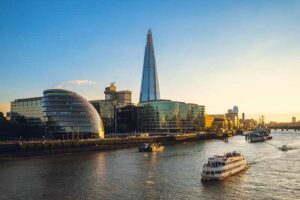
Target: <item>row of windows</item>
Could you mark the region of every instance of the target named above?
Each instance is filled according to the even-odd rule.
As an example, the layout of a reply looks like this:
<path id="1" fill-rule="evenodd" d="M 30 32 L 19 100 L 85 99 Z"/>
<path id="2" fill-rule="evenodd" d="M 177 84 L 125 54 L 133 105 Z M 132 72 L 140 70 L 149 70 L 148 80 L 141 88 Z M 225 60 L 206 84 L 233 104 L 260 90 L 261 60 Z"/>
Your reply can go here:
<path id="1" fill-rule="evenodd" d="M 210 175 L 211 173 L 211 175 L 224 173 L 238 168 L 244 165 L 242 164 L 240 165 L 234 166 L 225 170 L 219 171 L 203 171 L 203 173 L 207 174 L 205 175 Z"/>
<path id="2" fill-rule="evenodd" d="M 56 111 L 58 112 L 52 111 L 52 112 L 50 111 L 46 111 L 48 112 L 44 112 L 44 116 L 48 116 L 59 115 L 86 115 L 90 113 L 88 112 L 86 112 L 82 111 L 78 112 L 64 111 L 60 112 Z"/>

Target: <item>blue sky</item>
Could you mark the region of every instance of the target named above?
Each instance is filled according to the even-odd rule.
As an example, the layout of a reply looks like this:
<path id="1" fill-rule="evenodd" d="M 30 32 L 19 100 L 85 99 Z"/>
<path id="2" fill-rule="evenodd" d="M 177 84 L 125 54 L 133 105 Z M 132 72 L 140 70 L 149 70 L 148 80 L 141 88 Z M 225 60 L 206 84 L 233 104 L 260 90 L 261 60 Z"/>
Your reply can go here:
<path id="1" fill-rule="evenodd" d="M 56 88 L 64 88 L 73 90 L 89 99 L 104 98 L 103 91 L 105 86 L 114 81 L 120 90 L 128 89 L 133 91 L 134 102 L 138 101 L 142 71 L 143 57 L 147 30 L 151 26 L 153 33 L 160 88 L 162 98 L 204 104 L 208 113 L 223 113 L 230 107 L 237 104 L 241 111 L 251 114 L 264 114 L 268 115 L 289 114 L 297 116 L 300 111 L 300 93 L 296 92 L 300 86 L 298 76 L 300 72 L 300 1 L 257 1 L 253 0 L 217 1 L 166 1 L 75 1 L 45 1 L 25 1 L 0 0 L 0 110 L 7 111 L 9 107 L 9 102 L 15 99 L 42 95 L 43 89 Z M 288 95 L 279 95 L 283 91 Z"/>

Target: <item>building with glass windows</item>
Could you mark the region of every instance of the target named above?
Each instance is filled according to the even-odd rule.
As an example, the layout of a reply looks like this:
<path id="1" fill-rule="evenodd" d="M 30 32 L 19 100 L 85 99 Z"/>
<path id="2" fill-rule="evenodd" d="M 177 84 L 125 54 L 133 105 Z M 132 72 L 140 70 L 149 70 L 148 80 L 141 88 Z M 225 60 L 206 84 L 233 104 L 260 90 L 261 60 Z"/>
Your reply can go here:
<path id="1" fill-rule="evenodd" d="M 139 107 L 138 112 L 139 127 L 138 128 L 140 132 L 161 133 L 175 133 L 192 132 L 199 131 L 205 127 L 205 107 L 197 104 L 193 104 L 175 101 L 165 100 L 156 100 L 154 101 L 150 101 L 139 103 L 138 106 Z"/>
<path id="2" fill-rule="evenodd" d="M 10 119 L 13 121 L 17 121 L 22 118 L 28 122 L 30 124 L 34 126 L 40 126 L 43 124 L 44 120 L 42 110 L 42 97 L 34 97 L 36 98 L 16 99 L 15 101 L 11 102 L 11 106 Z"/>
<path id="3" fill-rule="evenodd" d="M 149 30 L 147 36 L 147 43 L 145 49 L 144 60 L 143 69 L 142 80 L 140 96 L 140 102 L 143 102 L 152 100 L 156 100 L 160 99 L 159 85 L 158 82 L 157 72 L 155 59 L 153 41 L 152 34 L 151 30 Z"/>
<path id="4" fill-rule="evenodd" d="M 11 103 L 11 120 L 17 120 L 19 116 L 24 118 L 28 124 L 42 126 L 48 134 L 49 137 L 56 138 L 81 138 L 83 137 L 104 138 L 104 130 L 101 118 L 93 106 L 83 97 L 71 91 L 59 89 L 51 89 L 43 91 L 43 97 L 30 98 L 24 99 L 18 99 L 12 102 Z"/>
<path id="5" fill-rule="evenodd" d="M 131 99 L 132 94 L 130 90 L 117 91 L 117 87 L 115 83 L 111 83 L 110 86 L 106 87 L 104 92 L 105 96 L 105 100 L 91 100 L 89 101 L 94 107 L 102 118 L 104 125 L 105 133 L 112 133 L 116 131 L 117 130 L 116 125 L 116 109 L 120 107 L 125 107 L 123 106 L 131 105 Z"/>
<path id="6" fill-rule="evenodd" d="M 77 137 L 83 136 L 84 137 L 97 137 L 104 138 L 104 130 L 103 125 L 101 119 L 99 115 L 95 109 L 86 99 L 79 95 L 73 92 L 65 90 L 57 89 L 51 89 L 43 91 L 42 105 L 44 118 L 46 123 L 47 131 L 55 137 L 61 137 L 62 135 L 66 136 L 70 134 L 74 137 L 74 135 Z"/>

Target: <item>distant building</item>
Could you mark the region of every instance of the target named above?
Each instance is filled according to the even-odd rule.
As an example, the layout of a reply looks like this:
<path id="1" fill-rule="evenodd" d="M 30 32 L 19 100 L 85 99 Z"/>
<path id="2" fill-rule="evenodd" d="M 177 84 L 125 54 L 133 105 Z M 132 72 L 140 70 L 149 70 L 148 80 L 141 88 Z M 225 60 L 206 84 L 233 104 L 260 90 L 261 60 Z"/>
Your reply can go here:
<path id="1" fill-rule="evenodd" d="M 111 83 L 110 87 L 106 87 L 104 92 L 105 96 L 105 100 L 90 100 L 90 102 L 94 107 L 97 111 L 101 117 L 102 121 L 103 120 L 105 132 L 108 133 L 112 133 L 116 131 L 115 128 L 115 123 L 118 123 L 115 121 L 116 113 L 115 114 L 116 110 L 118 107 L 128 106 L 126 105 L 131 105 L 132 95 L 131 91 L 127 90 L 121 91 L 117 91 L 117 87 L 116 87 L 115 83 Z"/>
<path id="2" fill-rule="evenodd" d="M 139 109 L 138 114 L 138 118 L 139 122 L 138 124 L 140 132 L 159 133 L 178 133 L 199 131 L 205 127 L 204 114 L 205 116 L 205 107 L 200 105 L 194 104 L 190 104 L 182 102 L 166 100 L 156 100 L 154 101 L 149 101 L 138 104 Z"/>
<path id="3" fill-rule="evenodd" d="M 245 113 L 242 113 L 242 119 L 245 120 Z"/>
<path id="4" fill-rule="evenodd" d="M 205 128 L 211 128 L 213 124 L 214 120 L 214 117 L 210 115 L 206 114 L 205 117 Z"/>
<path id="5" fill-rule="evenodd" d="M 131 98 L 132 94 L 131 91 L 127 90 L 121 91 L 117 91 L 117 89 L 115 83 L 111 83 L 111 85 L 110 86 L 105 88 L 105 100 L 107 101 L 111 101 L 117 104 L 118 105 L 124 105 L 131 104 Z"/>
<path id="6" fill-rule="evenodd" d="M 233 109 L 229 109 L 228 112 L 227 114 L 226 112 L 226 116 L 232 123 L 233 129 L 238 129 L 239 127 L 239 120 L 238 113 L 239 115 L 239 110 L 237 106 L 234 106 Z"/>
<path id="7" fill-rule="evenodd" d="M 128 105 L 124 106 L 120 106 L 116 108 L 116 126 L 114 127 L 116 131 L 114 132 L 119 133 L 132 133 L 137 132 L 137 128 L 138 120 L 137 116 L 138 114 L 138 107 L 134 105 Z"/>
<path id="8" fill-rule="evenodd" d="M 210 114 L 210 116 L 214 118 L 214 120 L 212 124 L 212 126 L 216 129 L 222 130 L 220 129 L 228 130 L 230 127 L 230 123 L 226 116 L 227 115 L 221 114 Z"/>
<path id="9" fill-rule="evenodd" d="M 292 117 L 292 123 L 296 123 L 296 117 Z"/>
<path id="10" fill-rule="evenodd" d="M 237 106 L 234 106 L 232 110 L 233 113 L 239 113 L 239 110 Z"/>
<path id="11" fill-rule="evenodd" d="M 75 93 L 70 91 L 58 89 L 53 89 L 43 91 L 43 97 L 39 97 L 23 99 L 18 99 L 12 102 L 11 103 L 11 111 L 10 113 L 12 121 L 24 120 L 31 125 L 43 127 L 48 134 L 48 137 L 55 138 L 71 137 L 71 135 L 79 137 L 104 137 L 103 125 L 100 117 L 93 107 L 86 99 Z"/>
<path id="12" fill-rule="evenodd" d="M 147 43 L 145 48 L 144 61 L 143 69 L 142 80 L 140 95 L 140 103 L 143 102 L 160 99 L 159 85 L 158 80 L 154 50 L 152 34 L 151 30 L 149 30 L 147 36 Z"/>
<path id="13" fill-rule="evenodd" d="M 256 120 L 252 119 L 240 119 L 239 122 L 240 128 L 246 130 L 251 130 L 255 128 L 257 126 L 258 122 Z"/>
<path id="14" fill-rule="evenodd" d="M 12 102 L 11 103 L 10 119 L 13 121 L 17 121 L 21 119 L 22 118 L 28 122 L 28 124 L 35 126 L 41 126 L 45 120 L 43 115 L 42 104 L 42 97 L 35 97 L 33 98 L 17 99 Z"/>
<path id="15" fill-rule="evenodd" d="M 100 100 L 93 100 L 89 101 L 94 107 L 98 113 L 100 115 L 104 125 L 105 133 L 109 133 L 114 132 L 114 120 L 115 112 L 116 102 L 112 101 Z"/>

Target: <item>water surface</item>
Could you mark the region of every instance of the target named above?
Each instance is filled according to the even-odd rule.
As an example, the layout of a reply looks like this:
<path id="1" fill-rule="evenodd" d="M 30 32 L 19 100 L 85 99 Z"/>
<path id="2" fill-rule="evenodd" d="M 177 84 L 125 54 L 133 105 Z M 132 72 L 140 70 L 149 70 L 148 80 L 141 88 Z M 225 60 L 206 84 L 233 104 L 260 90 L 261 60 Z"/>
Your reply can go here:
<path id="1" fill-rule="evenodd" d="M 140 153 L 135 149 L 101 152 L 93 152 L 24 158 L 0 163 L 0 199 L 78 199 L 222 199 L 226 200 L 233 199 L 300 199 L 300 132 L 291 131 L 287 132 L 272 132 L 273 140 L 262 143 L 247 143 L 242 135 L 230 138 L 228 143 L 218 140 L 210 140 L 166 146 L 164 152 L 148 153 Z M 234 150 L 241 152 L 251 164 L 249 169 L 223 181 L 204 183 L 200 182 L 202 166 L 210 156 Z M 285 153 L 279 149 L 284 144 L 293 148 Z"/>

